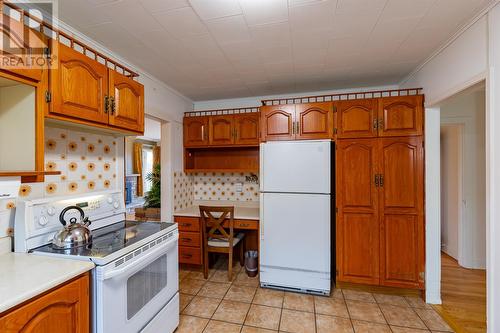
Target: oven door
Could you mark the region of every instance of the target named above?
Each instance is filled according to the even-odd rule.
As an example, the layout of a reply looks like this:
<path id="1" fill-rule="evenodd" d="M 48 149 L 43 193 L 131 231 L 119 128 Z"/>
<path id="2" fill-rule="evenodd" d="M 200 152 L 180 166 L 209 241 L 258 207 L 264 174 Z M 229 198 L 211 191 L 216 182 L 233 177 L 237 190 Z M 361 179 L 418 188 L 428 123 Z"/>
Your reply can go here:
<path id="1" fill-rule="evenodd" d="M 126 333 L 135 333 L 141 331 L 152 319 L 159 320 L 156 316 L 160 316 L 166 311 L 161 311 L 178 292 L 178 233 L 165 240 L 161 239 L 153 241 L 146 245 L 104 266 L 98 266 L 95 273 L 93 321 L 94 332 L 99 333 L 117 332 Z M 176 310 L 177 318 L 164 318 L 165 321 L 176 321 L 176 327 L 178 322 L 178 309 Z"/>

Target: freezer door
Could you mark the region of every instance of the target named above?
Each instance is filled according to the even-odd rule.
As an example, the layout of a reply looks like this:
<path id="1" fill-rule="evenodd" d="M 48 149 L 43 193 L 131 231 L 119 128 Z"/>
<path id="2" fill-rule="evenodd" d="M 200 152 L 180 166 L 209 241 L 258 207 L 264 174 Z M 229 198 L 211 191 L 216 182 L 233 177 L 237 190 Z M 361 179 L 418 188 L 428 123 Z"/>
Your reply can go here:
<path id="1" fill-rule="evenodd" d="M 331 162 L 331 141 L 288 141 L 286 142 L 271 142 L 261 144 L 260 191 L 265 192 L 321 193 L 330 194 Z"/>
<path id="2" fill-rule="evenodd" d="M 318 273 L 330 273 L 330 256 L 331 250 L 330 229 L 331 225 L 330 212 L 330 195 L 304 194 L 291 194 L 261 193 L 261 218 L 260 222 L 261 238 L 260 244 L 261 252 L 261 269 L 270 268 L 277 268 L 287 270 L 298 270 L 303 272 Z"/>

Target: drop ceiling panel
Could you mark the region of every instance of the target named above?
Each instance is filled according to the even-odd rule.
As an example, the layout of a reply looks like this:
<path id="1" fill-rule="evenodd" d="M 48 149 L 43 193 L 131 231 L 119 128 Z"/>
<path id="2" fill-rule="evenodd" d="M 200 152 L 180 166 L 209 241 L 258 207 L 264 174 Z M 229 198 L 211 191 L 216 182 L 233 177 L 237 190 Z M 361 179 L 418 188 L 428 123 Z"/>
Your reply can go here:
<path id="1" fill-rule="evenodd" d="M 158 77 L 173 88 L 194 100 L 265 95 L 310 90 L 323 90 L 371 85 L 396 84 L 442 44 L 479 11 L 489 4 L 491 0 L 83 0 L 79 1 L 59 1 L 60 18 L 126 59 Z"/>

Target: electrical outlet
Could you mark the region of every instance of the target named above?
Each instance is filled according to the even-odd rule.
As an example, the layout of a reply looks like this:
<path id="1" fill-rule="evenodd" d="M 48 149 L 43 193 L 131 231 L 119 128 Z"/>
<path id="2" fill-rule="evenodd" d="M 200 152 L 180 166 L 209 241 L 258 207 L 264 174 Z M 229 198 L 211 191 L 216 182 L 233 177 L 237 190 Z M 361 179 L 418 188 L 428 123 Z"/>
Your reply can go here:
<path id="1" fill-rule="evenodd" d="M 243 190 L 243 183 L 241 182 L 239 182 L 235 184 L 236 188 L 236 192 L 242 192 Z"/>

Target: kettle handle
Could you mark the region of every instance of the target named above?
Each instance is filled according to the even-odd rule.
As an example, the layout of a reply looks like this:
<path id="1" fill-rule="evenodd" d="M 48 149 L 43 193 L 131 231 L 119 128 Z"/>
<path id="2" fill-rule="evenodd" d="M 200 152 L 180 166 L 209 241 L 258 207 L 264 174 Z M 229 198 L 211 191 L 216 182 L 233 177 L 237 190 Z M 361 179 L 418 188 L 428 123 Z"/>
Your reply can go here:
<path id="1" fill-rule="evenodd" d="M 85 218 L 85 214 L 82 208 L 81 208 L 77 206 L 68 206 L 62 210 L 59 216 L 59 220 L 63 226 L 66 226 L 66 222 L 64 218 L 67 211 L 74 209 L 79 211 L 80 213 L 80 219 L 82 222 Z"/>

